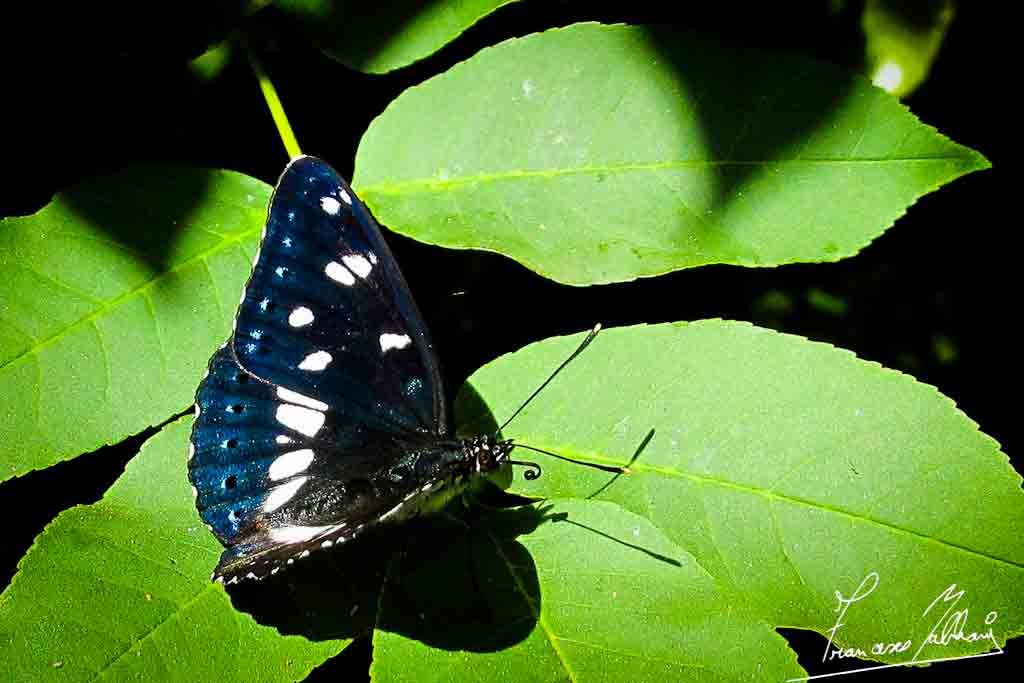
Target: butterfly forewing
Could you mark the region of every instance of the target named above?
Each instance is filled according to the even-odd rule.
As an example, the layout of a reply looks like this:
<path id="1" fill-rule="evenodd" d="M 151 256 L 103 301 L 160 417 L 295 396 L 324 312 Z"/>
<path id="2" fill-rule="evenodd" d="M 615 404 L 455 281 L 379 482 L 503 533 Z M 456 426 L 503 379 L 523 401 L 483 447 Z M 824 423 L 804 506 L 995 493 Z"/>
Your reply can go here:
<path id="1" fill-rule="evenodd" d="M 289 164 L 275 189 L 260 250 L 242 297 L 231 338 L 211 359 L 208 373 L 197 393 L 189 472 L 202 518 L 227 548 L 216 573 L 220 577 L 262 576 L 310 549 L 342 541 L 394 511 L 420 484 L 399 476 L 410 453 L 432 452 L 432 460 L 452 457 L 442 383 L 426 328 L 373 218 L 344 181 L 323 161 L 303 156 Z"/>
<path id="2" fill-rule="evenodd" d="M 447 428 L 443 390 L 426 329 L 406 285 L 372 217 L 344 181 L 326 163 L 311 157 L 302 157 L 289 164 L 275 190 L 260 251 L 237 314 L 232 345 L 241 366 L 261 378 L 336 407 L 361 412 L 364 419 L 384 419 L 412 430 L 443 431 Z"/>

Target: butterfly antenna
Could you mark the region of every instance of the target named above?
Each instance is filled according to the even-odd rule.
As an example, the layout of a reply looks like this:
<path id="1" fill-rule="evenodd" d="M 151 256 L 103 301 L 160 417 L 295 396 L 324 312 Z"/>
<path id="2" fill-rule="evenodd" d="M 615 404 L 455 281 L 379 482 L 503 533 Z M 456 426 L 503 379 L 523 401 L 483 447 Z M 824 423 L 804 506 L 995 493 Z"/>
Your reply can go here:
<path id="1" fill-rule="evenodd" d="M 596 463 L 574 459 L 540 448 L 518 443 L 513 443 L 514 448 L 522 448 L 547 455 L 564 461 L 588 467 L 615 474 L 629 474 L 630 470 L 626 467 L 620 466 L 604 465 Z M 541 467 L 533 462 L 521 462 L 509 460 L 507 462 L 529 467 L 536 468 L 535 472 L 531 470 L 526 472 L 524 475 L 527 479 L 532 480 L 540 476 Z"/>
<path id="2" fill-rule="evenodd" d="M 598 323 L 570 356 L 563 361 L 539 387 L 530 395 L 508 419 L 501 425 L 497 431 L 501 432 L 557 375 L 589 345 L 601 330 L 601 325 Z"/>

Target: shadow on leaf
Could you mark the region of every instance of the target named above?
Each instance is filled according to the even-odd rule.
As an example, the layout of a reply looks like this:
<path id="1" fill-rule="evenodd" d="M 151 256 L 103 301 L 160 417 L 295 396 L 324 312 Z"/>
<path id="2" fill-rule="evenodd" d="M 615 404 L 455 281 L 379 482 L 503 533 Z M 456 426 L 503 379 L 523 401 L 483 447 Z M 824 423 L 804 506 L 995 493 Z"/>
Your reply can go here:
<path id="1" fill-rule="evenodd" d="M 647 40 L 671 66 L 681 92 L 693 94 L 687 106 L 695 113 L 704 148 L 704 157 L 713 176 L 709 205 L 702 208 L 713 215 L 729 207 L 731 203 L 741 200 L 745 186 L 758 175 L 768 171 L 772 163 L 801 158 L 801 148 L 843 105 L 855 85 L 855 75 L 839 68 L 786 52 L 765 52 L 760 60 L 746 58 L 731 62 L 723 57 L 730 43 L 708 43 L 708 49 L 701 48 L 707 39 L 678 27 L 649 25 L 645 30 Z M 751 93 L 763 93 L 757 100 L 751 100 Z"/>
<path id="2" fill-rule="evenodd" d="M 102 234 L 98 239 L 108 239 L 155 274 L 169 269 L 171 255 L 180 233 L 187 226 L 193 211 L 206 195 L 210 182 L 209 173 L 201 169 L 141 166 L 122 169 L 111 174 L 89 179 L 61 193 L 59 201 Z"/>
<path id="3" fill-rule="evenodd" d="M 472 522 L 444 514 L 378 530 L 328 552 L 318 553 L 263 582 L 239 584 L 228 589 L 234 607 L 250 614 L 261 624 L 272 626 L 287 635 L 299 634 L 313 640 L 353 638 L 380 628 L 445 650 L 496 651 L 522 641 L 533 630 L 542 601 L 534 561 L 515 537 L 532 531 L 546 519 L 543 511 L 527 507 L 513 510 L 484 511 Z"/>

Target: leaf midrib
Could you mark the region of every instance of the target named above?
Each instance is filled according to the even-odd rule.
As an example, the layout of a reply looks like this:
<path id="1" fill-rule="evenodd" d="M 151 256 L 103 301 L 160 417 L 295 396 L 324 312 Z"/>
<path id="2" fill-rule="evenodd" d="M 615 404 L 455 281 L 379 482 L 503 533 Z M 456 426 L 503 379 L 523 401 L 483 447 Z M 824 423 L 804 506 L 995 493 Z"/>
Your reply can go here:
<path id="1" fill-rule="evenodd" d="M 687 479 L 701 483 L 715 485 L 763 497 L 771 501 L 779 501 L 833 513 L 857 521 L 870 523 L 895 532 L 903 533 L 981 558 L 1017 569 L 1024 569 L 1024 564 L 1000 557 L 943 539 L 934 537 L 921 532 L 880 519 L 813 500 L 777 492 L 770 489 L 735 482 L 715 477 L 691 473 L 647 464 L 633 463 L 628 466 L 631 471 L 648 473 L 676 478 Z M 624 462 L 588 453 L 584 455 L 571 454 L 572 457 L 578 457 L 604 464 L 624 466 Z M 660 526 L 651 519 L 655 526 Z"/>
<path id="2" fill-rule="evenodd" d="M 523 599 L 542 630 L 559 663 L 572 683 L 576 683 L 577 677 L 566 658 L 558 643 L 559 638 L 547 623 L 545 616 L 538 608 L 536 603 L 531 597 L 522 583 L 514 565 L 503 551 L 500 541 L 490 533 L 489 537 L 493 544 L 497 553 L 508 570 L 515 584 L 516 589 Z"/>
<path id="3" fill-rule="evenodd" d="M 127 648 L 118 654 L 95 673 L 91 680 L 96 680 L 105 676 L 111 669 L 137 646 L 148 639 L 172 620 L 179 618 L 182 613 L 189 609 L 211 590 L 217 590 L 216 584 L 209 583 L 175 610 L 168 614 L 166 619 L 160 621 L 138 638 L 131 641 Z"/>
<path id="4" fill-rule="evenodd" d="M 609 174 L 697 168 L 762 167 L 777 165 L 806 165 L 843 164 L 848 165 L 902 163 L 971 162 L 971 155 L 939 155 L 941 156 L 832 158 L 757 160 L 680 160 L 615 164 L 596 166 L 579 166 L 567 168 L 512 170 L 494 173 L 482 173 L 446 179 L 420 178 L 396 182 L 386 182 L 358 186 L 359 195 L 390 195 L 446 191 L 466 185 L 492 183 L 525 178 L 550 178 L 579 175 Z"/>

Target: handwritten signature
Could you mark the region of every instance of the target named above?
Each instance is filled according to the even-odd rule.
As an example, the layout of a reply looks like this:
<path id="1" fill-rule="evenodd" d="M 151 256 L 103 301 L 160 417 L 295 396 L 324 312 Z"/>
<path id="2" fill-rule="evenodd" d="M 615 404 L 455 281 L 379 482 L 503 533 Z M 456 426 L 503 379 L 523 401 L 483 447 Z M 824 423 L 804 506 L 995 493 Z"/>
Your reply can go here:
<path id="1" fill-rule="evenodd" d="M 937 617 L 926 637 L 919 642 L 910 659 L 896 664 L 882 665 L 790 680 L 807 680 L 862 671 L 908 665 L 992 655 L 1002 653 L 993 631 L 993 626 L 999 617 L 996 611 L 987 612 L 983 620 L 984 627 L 976 626 L 977 630 L 969 630 L 969 607 L 959 605 L 966 595 L 966 590 L 953 583 L 940 592 L 922 612 L 922 618 Z M 853 605 L 864 600 L 878 587 L 880 580 L 879 574 L 873 571 L 868 574 L 848 598 L 837 590 L 835 594 L 838 603 L 834 611 L 838 614 L 833 626 L 827 630 L 828 640 L 822 658 L 823 662 L 853 658 L 864 658 L 898 654 L 910 651 L 914 646 L 914 641 L 908 638 L 877 642 L 865 647 L 838 647 L 834 645 L 836 636 L 847 622 L 846 618 Z M 982 654 L 922 659 L 922 652 L 929 646 L 945 647 L 955 642 L 972 642 L 987 641 L 996 651 Z"/>

